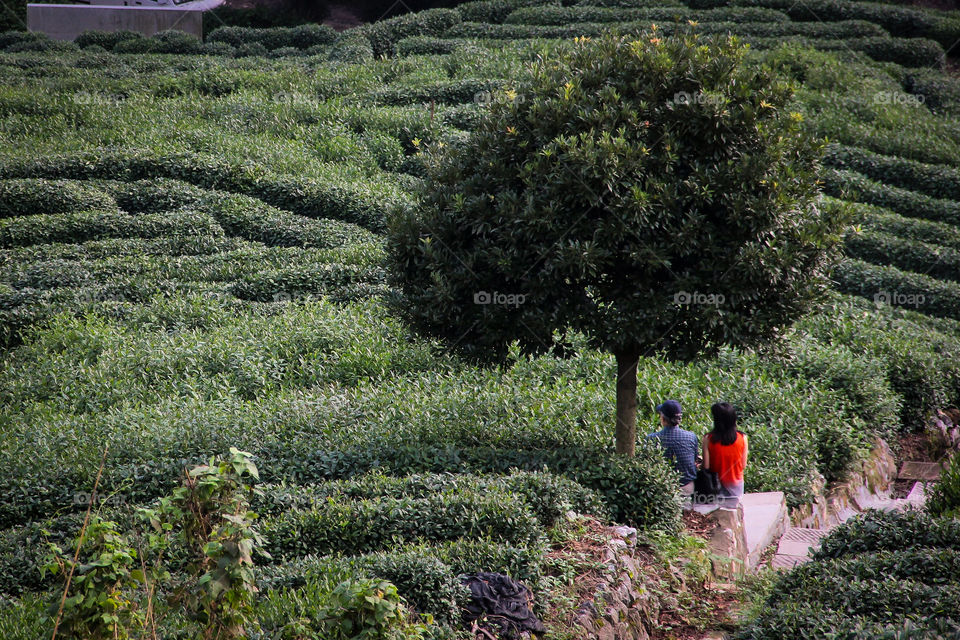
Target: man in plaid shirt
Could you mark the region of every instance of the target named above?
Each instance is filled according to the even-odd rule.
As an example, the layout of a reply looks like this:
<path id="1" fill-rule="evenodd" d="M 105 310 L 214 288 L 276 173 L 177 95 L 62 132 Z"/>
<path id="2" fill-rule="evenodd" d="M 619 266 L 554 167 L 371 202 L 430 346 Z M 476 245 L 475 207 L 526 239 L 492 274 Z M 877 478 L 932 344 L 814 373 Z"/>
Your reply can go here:
<path id="1" fill-rule="evenodd" d="M 680 474 L 681 493 L 686 496 L 692 495 L 697 471 L 695 462 L 699 452 L 699 438 L 693 433 L 679 427 L 682 416 L 682 409 L 680 403 L 674 400 L 668 400 L 655 408 L 660 415 L 662 430 L 648 435 L 648 438 L 654 438 L 658 440 L 667 458 L 673 463 L 674 467 Z"/>

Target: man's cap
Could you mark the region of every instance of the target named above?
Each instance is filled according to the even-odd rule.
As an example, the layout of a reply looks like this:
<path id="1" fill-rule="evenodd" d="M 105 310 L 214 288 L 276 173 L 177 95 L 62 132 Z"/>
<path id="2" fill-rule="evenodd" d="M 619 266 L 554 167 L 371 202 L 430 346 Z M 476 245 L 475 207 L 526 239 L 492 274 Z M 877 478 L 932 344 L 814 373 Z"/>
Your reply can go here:
<path id="1" fill-rule="evenodd" d="M 680 403 L 675 400 L 668 400 L 656 406 L 656 411 L 669 418 L 673 418 L 682 414 L 682 409 Z"/>

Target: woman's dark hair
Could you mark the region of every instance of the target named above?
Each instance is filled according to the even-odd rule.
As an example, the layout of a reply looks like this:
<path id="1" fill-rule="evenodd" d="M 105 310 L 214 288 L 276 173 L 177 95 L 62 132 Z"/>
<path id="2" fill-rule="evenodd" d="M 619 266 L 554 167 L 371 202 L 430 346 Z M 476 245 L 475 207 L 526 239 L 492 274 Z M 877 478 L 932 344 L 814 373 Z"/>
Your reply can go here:
<path id="1" fill-rule="evenodd" d="M 712 405 L 711 412 L 714 424 L 711 434 L 712 438 L 721 444 L 728 446 L 735 443 L 737 436 L 737 417 L 735 408 L 730 403 L 724 402 L 719 402 Z"/>

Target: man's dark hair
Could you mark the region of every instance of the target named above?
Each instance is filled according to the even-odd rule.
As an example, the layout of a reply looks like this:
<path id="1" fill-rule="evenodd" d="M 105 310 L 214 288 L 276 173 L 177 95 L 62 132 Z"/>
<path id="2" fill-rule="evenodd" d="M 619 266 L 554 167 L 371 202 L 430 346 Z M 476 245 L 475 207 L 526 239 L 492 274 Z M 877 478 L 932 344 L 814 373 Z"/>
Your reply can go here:
<path id="1" fill-rule="evenodd" d="M 714 424 L 711 434 L 711 438 L 726 446 L 732 445 L 736 440 L 738 431 L 737 428 L 737 417 L 735 408 L 730 403 L 724 402 L 719 402 L 712 405 L 711 412 Z"/>

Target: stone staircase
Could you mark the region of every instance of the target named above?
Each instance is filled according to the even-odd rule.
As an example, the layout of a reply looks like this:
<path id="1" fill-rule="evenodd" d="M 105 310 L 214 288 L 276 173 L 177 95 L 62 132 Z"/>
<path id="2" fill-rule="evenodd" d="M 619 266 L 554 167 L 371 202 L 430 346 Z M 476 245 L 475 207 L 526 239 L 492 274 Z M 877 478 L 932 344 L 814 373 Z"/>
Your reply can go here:
<path id="1" fill-rule="evenodd" d="M 822 528 L 788 527 L 779 540 L 776 552 L 768 565 L 773 569 L 790 569 L 809 560 L 813 551 L 820 545 L 820 540 L 839 524 L 866 509 L 899 510 L 922 507 L 925 501 L 925 485 L 938 479 L 941 468 L 939 464 L 920 462 L 904 462 L 896 479 L 915 481 L 908 495 L 904 498 L 892 498 L 888 495 L 866 495 L 854 496 L 853 504 L 836 511 L 836 523 Z"/>

